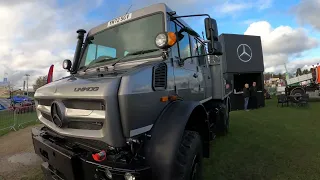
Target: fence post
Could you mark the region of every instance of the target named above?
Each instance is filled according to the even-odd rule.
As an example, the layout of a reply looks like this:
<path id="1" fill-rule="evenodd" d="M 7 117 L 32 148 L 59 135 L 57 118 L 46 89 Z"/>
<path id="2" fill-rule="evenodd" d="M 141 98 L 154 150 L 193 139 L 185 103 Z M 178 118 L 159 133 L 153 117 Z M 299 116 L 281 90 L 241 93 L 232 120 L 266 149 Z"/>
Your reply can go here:
<path id="1" fill-rule="evenodd" d="M 16 110 L 17 109 L 13 109 L 13 117 L 14 123 L 12 127 L 12 128 L 15 132 L 16 130 L 15 128 L 17 124 L 16 119 L 16 112 L 15 114 Z"/>
<path id="2" fill-rule="evenodd" d="M 16 115 L 17 119 L 18 127 L 23 127 L 23 125 L 34 121 L 35 122 L 37 122 L 38 118 L 37 120 L 36 112 L 34 108 L 36 107 L 32 105 L 28 105 L 30 106 L 25 106 L 20 108 L 19 115 Z M 23 118 L 22 123 L 20 118 Z M 35 115 L 35 117 L 32 116 Z"/>

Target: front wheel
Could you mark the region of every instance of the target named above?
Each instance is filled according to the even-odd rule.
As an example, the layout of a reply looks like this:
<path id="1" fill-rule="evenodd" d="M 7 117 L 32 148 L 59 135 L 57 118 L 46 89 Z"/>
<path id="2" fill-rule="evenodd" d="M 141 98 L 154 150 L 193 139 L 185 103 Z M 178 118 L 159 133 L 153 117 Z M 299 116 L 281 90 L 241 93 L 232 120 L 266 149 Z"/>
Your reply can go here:
<path id="1" fill-rule="evenodd" d="M 291 91 L 290 95 L 292 95 L 297 96 L 293 98 L 293 101 L 296 103 L 298 103 L 301 98 L 302 95 L 305 94 L 304 90 L 300 88 L 298 88 L 294 89 L 293 91 Z"/>
<path id="2" fill-rule="evenodd" d="M 176 160 L 174 163 L 174 167 L 172 176 L 171 180 L 202 180 L 203 162 L 203 154 L 201 137 L 198 132 L 192 131 L 185 131 L 178 151 L 177 153 Z"/>

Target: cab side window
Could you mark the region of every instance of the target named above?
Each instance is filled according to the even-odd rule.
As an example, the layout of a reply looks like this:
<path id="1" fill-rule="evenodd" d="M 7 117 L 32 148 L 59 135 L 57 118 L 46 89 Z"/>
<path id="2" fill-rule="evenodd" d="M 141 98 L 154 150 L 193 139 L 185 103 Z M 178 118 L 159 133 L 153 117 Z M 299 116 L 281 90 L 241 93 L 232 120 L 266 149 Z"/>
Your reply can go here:
<path id="1" fill-rule="evenodd" d="M 191 55 L 191 49 L 189 39 L 189 35 L 185 32 L 183 32 L 180 41 L 178 42 L 179 46 L 179 50 L 180 58 L 184 58 L 192 56 Z M 177 26 L 177 32 L 179 32 L 181 28 L 180 26 Z"/>
<path id="2" fill-rule="evenodd" d="M 195 38 L 191 36 L 190 37 L 191 43 L 190 41 L 191 45 L 191 48 L 192 56 L 198 56 L 199 55 L 198 50 L 197 42 Z"/>
<path id="3" fill-rule="evenodd" d="M 204 44 L 201 43 L 197 40 L 196 39 L 197 43 L 197 49 L 198 55 L 204 55 L 206 54 L 205 49 L 205 48 Z M 199 64 L 200 66 L 205 65 L 206 65 L 205 58 L 205 56 L 202 56 L 198 58 L 199 62 Z"/>

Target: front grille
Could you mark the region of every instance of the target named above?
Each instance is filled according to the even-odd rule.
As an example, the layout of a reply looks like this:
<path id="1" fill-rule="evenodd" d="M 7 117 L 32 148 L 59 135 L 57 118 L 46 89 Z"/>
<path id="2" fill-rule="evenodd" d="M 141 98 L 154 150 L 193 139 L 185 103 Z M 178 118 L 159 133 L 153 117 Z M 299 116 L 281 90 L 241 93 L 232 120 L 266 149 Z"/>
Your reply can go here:
<path id="1" fill-rule="evenodd" d="M 76 109 L 93 110 L 105 110 L 105 105 L 103 101 L 99 100 L 91 100 L 73 99 L 61 99 L 61 100 L 67 108 Z M 55 99 L 38 99 L 38 104 L 41 105 L 47 106 L 51 106 L 51 105 L 54 100 Z"/>
<path id="2" fill-rule="evenodd" d="M 103 123 L 101 122 L 84 121 L 78 121 L 80 120 L 74 121 L 72 120 L 74 119 L 69 119 L 70 121 L 67 126 L 68 128 L 77 129 L 95 130 L 99 130 L 102 129 L 103 125 Z M 46 119 L 47 120 L 52 122 L 52 117 L 50 115 L 43 113 L 41 113 L 42 117 Z"/>
<path id="3" fill-rule="evenodd" d="M 98 130 L 102 129 L 103 123 L 101 122 L 92 122 L 76 121 L 72 121 L 68 123 L 68 128 L 77 129 L 81 129 L 94 130 Z"/>
<path id="4" fill-rule="evenodd" d="M 41 114 L 43 117 L 44 118 L 48 120 L 48 121 L 52 121 L 52 117 L 49 115 L 41 112 Z"/>
<path id="5" fill-rule="evenodd" d="M 58 101 L 62 102 L 65 106 L 66 126 L 65 128 L 75 129 L 92 130 L 101 130 L 103 126 L 103 121 L 105 117 L 105 108 L 104 104 L 102 100 L 90 100 L 70 99 L 59 99 Z M 39 120 L 53 122 L 51 115 L 51 106 L 55 99 L 37 99 L 38 103 L 38 108 L 36 109 L 40 111 L 42 118 Z"/>

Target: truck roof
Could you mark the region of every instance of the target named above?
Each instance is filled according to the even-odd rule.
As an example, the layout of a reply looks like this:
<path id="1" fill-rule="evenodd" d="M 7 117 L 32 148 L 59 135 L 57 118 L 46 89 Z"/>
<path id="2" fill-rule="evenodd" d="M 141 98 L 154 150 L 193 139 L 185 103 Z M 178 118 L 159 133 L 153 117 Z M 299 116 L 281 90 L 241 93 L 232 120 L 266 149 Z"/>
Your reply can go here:
<path id="1" fill-rule="evenodd" d="M 161 11 L 165 13 L 165 19 L 167 16 L 166 12 L 171 12 L 172 10 L 164 3 L 157 3 L 137 10 L 129 13 L 127 14 L 132 14 L 132 15 L 131 19 L 135 19 L 146 15 Z M 88 32 L 88 36 L 95 34 L 99 32 L 108 28 L 108 22 L 113 19 L 110 19 L 110 20 L 104 23 L 93 28 Z M 178 20 L 183 26 L 191 28 L 181 19 L 178 19 Z M 124 13 L 123 15 L 125 15 Z M 121 24 L 120 22 L 119 24 Z"/>

